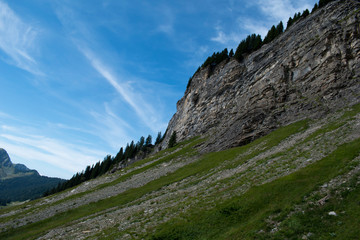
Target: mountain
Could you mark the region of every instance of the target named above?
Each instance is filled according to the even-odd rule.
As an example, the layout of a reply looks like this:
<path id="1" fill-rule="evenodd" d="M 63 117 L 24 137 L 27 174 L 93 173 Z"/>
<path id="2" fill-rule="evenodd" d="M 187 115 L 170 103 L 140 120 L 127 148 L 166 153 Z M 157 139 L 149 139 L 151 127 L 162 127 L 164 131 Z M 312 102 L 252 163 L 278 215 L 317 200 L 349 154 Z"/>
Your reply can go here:
<path id="1" fill-rule="evenodd" d="M 12 163 L 8 154 L 5 149 L 0 148 L 0 205 L 5 205 L 10 202 L 17 201 L 22 201 L 39 198 L 48 190 L 55 187 L 64 180 L 57 178 L 52 178 L 41 176 L 36 170 L 32 170 L 28 169 L 25 165 L 21 164 L 14 164 Z"/>
<path id="2" fill-rule="evenodd" d="M 179 141 L 199 135 L 206 134 L 210 136 L 207 147 L 208 151 L 220 150 L 249 143 L 255 139 L 266 134 L 279 127 L 304 118 L 314 118 L 319 119 L 329 113 L 359 102 L 360 85 L 358 77 L 360 73 L 359 50 L 359 28 L 357 24 L 356 13 L 350 4 L 341 4 L 341 12 L 335 9 L 323 8 L 289 28 L 277 38 L 246 58 L 239 64 L 234 58 L 228 62 L 225 61 L 215 67 L 209 65 L 195 74 L 182 99 L 177 102 L 177 111 L 169 123 L 168 133 L 163 144 L 165 148 L 172 132 L 176 130 Z M 329 16 L 324 19 L 324 14 Z"/>
<path id="3" fill-rule="evenodd" d="M 122 169 L 91 180 L 56 194 L 18 206 L 0 209 L 0 239 L 278 239 L 357 239 L 360 235 L 360 95 L 360 2 L 355 0 L 339 1 L 321 1 L 317 10 L 293 23 L 290 28 L 270 42 L 238 61 L 232 58 L 200 68 L 194 75 L 183 97 L 177 104 L 177 111 L 169 123 L 167 133 L 162 143 L 153 154 Z M 168 149 L 168 142 L 175 131 L 177 144 Z"/>
<path id="4" fill-rule="evenodd" d="M 24 176 L 31 175 L 39 175 L 38 171 L 28 169 L 25 165 L 21 164 L 14 164 L 12 163 L 8 154 L 5 149 L 0 148 L 0 180 L 3 180 L 11 178 Z"/>

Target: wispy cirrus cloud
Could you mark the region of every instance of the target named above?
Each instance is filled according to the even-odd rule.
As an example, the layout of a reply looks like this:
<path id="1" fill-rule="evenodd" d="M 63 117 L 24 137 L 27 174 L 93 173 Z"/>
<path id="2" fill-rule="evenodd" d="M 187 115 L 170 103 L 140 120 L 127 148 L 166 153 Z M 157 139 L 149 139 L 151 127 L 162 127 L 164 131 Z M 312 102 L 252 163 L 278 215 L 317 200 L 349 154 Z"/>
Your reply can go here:
<path id="1" fill-rule="evenodd" d="M 129 73 L 122 69 L 121 65 L 116 66 L 117 73 L 113 72 L 114 65 L 102 59 L 114 58 L 121 62 L 121 56 L 106 48 L 99 39 L 97 31 L 90 25 L 84 21 L 81 15 L 73 9 L 69 8 L 64 5 L 56 7 L 56 15 L 63 25 L 65 33 L 68 38 L 85 58 L 93 69 L 114 89 L 125 103 L 130 107 L 141 122 L 153 132 L 156 132 L 165 126 L 158 111 L 149 100 L 148 94 L 136 86 L 141 80 L 136 77 L 133 73 Z M 118 115 L 110 114 L 109 107 L 102 110 L 90 111 L 90 115 L 98 122 L 102 125 L 103 130 L 110 128 L 116 129 L 120 136 L 128 136 L 129 125 L 124 121 L 120 121 Z M 172 21 L 173 17 L 172 13 L 170 9 L 165 9 L 163 15 L 168 21 L 162 22 L 155 31 L 170 34 L 173 30 L 173 25 Z M 102 115 L 108 117 L 100 121 Z"/>
<path id="2" fill-rule="evenodd" d="M 254 34 L 252 33 L 259 34 L 262 36 L 263 39 L 265 37 L 269 29 L 267 26 L 268 23 L 264 21 L 255 21 L 251 19 L 241 17 L 237 19 L 237 22 L 243 26 L 244 30 L 245 30 L 250 34 Z M 244 35 L 242 39 L 246 38 L 245 37 Z"/>
<path id="3" fill-rule="evenodd" d="M 37 165 L 48 164 L 56 167 L 61 170 L 61 174 L 53 173 L 41 172 L 41 174 L 63 177 L 70 177 L 75 172 L 83 170 L 84 166 L 89 165 L 101 159 L 105 156 L 105 153 L 88 146 L 70 143 L 57 139 L 43 135 L 26 132 L 25 133 L 23 128 L 19 128 L 15 126 L 1 126 L 5 133 L 0 134 L 0 146 L 6 149 L 13 159 L 22 159 L 28 162 L 21 161 L 31 167 L 31 165 L 38 169 Z M 64 175 L 64 171 L 68 173 Z"/>
<path id="4" fill-rule="evenodd" d="M 34 27 L 25 22 L 4 2 L 0 1 L 0 48 L 8 57 L 1 57 L 6 62 L 31 73 L 35 75 L 44 75 L 39 69 L 37 62 L 31 54 L 31 49 L 33 49 L 38 32 Z"/>
<path id="5" fill-rule="evenodd" d="M 16 119 L 14 117 L 7 113 L 3 112 L 0 111 L 0 121 L 2 118 L 9 119 Z"/>
<path id="6" fill-rule="evenodd" d="M 287 0 L 276 0 L 270 1 L 264 0 L 255 1 L 246 3 L 247 7 L 249 8 L 254 6 L 259 9 L 262 14 L 262 18 L 254 18 L 250 15 L 245 17 L 246 16 L 241 16 L 237 18 L 237 28 L 226 31 L 218 24 L 215 28 L 215 36 L 211 38 L 212 41 L 217 42 L 221 44 L 226 45 L 233 43 L 238 43 L 248 35 L 253 33 L 260 34 L 264 38 L 270 28 L 269 24 L 275 25 L 279 22 L 282 21 L 285 27 L 288 19 L 291 15 L 292 17 L 295 12 L 301 12 L 307 8 L 311 10 L 311 5 L 309 4 L 309 0 L 301 0 L 294 2 Z"/>
<path id="7" fill-rule="evenodd" d="M 264 15 L 274 20 L 279 21 L 283 21 L 284 25 L 286 26 L 287 21 L 290 16 L 294 16 L 292 15 L 297 12 L 301 12 L 306 9 L 311 9 L 312 6 L 309 4 L 309 0 L 301 0 L 294 2 L 293 2 L 289 0 L 276 0 L 270 1 L 264 0 L 260 0 L 260 1 L 253 2 L 257 5 Z"/>
<path id="8" fill-rule="evenodd" d="M 114 113 L 110 107 L 107 103 L 104 104 L 105 112 L 100 113 L 93 111 L 89 114 L 95 119 L 96 125 L 91 127 L 97 131 L 102 133 L 100 137 L 104 140 L 114 149 L 118 150 L 120 146 L 125 146 L 129 141 L 134 140 L 128 136 L 128 132 L 134 129 L 126 122 Z"/>
<path id="9" fill-rule="evenodd" d="M 290 1 L 288 0 L 275 0 L 271 1 L 261 0 L 259 1 L 258 2 L 258 6 L 264 14 L 274 19 L 277 19 L 284 20 L 289 17 L 289 13 L 293 14 L 295 10 Z"/>
<path id="10" fill-rule="evenodd" d="M 160 32 L 170 35 L 174 33 L 174 27 L 175 15 L 172 10 L 168 7 L 162 7 L 158 10 L 159 15 L 158 15 L 161 20 L 161 22 L 156 29 L 157 32 Z"/>
<path id="11" fill-rule="evenodd" d="M 225 33 L 221 27 L 219 26 L 218 26 L 215 28 L 216 32 L 216 36 L 211 38 L 212 41 L 217 42 L 224 45 L 229 44 L 237 43 L 240 42 L 243 36 L 243 34 L 241 34 L 238 32 L 233 32 Z"/>
<path id="12" fill-rule="evenodd" d="M 88 49 L 79 46 L 80 50 L 89 61 L 92 67 L 108 82 L 133 109 L 144 124 L 150 128 L 154 132 L 158 130 L 159 122 L 156 112 L 152 106 L 145 101 L 140 93 L 134 91 L 129 83 L 124 80 L 120 80 L 118 76 L 111 72 L 110 68 L 101 61 L 93 52 Z"/>

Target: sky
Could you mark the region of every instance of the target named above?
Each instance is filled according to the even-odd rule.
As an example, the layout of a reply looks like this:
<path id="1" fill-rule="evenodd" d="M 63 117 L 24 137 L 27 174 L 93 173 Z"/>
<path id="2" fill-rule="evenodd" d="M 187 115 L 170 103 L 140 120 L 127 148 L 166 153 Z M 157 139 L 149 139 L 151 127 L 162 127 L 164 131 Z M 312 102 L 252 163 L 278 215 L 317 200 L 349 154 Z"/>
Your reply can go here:
<path id="1" fill-rule="evenodd" d="M 296 12 L 312 8 L 317 0 L 196 0 L 169 1 L 161 0 L 146 1 L 142 0 L 0 0 L 0 147 L 8 152 L 13 163 L 21 163 L 45 176 L 69 178 L 86 167 L 104 159 L 107 154 L 116 155 L 120 148 L 133 140 L 137 142 L 142 135 L 146 138 L 149 134 L 155 139 L 158 132 L 165 132 L 168 122 L 176 111 L 176 103 L 184 94 L 188 80 L 209 55 L 227 48 L 235 50 L 240 41 L 250 34 L 255 33 L 264 37 L 271 26 L 283 21 L 285 26 L 288 18 Z"/>

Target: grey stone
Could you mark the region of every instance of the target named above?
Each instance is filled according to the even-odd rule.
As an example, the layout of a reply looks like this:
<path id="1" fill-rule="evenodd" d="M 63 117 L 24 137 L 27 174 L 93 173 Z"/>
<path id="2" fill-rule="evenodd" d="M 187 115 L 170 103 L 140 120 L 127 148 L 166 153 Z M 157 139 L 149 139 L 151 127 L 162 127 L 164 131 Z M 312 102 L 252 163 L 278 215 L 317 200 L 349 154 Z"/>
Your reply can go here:
<path id="1" fill-rule="evenodd" d="M 343 2 L 336 1 L 317 11 L 293 25 L 275 40 L 248 56 L 240 63 L 233 59 L 218 64 L 209 76 L 209 67 L 203 68 L 194 75 L 190 85 L 181 99 L 177 102 L 177 111 L 169 122 L 167 134 L 162 144 L 162 149 L 166 148 L 172 131 L 177 131 L 178 142 L 199 135 L 208 135 L 208 140 L 202 147 L 203 151 L 215 151 L 245 144 L 259 137 L 267 134 L 278 127 L 306 118 L 320 118 L 326 114 L 360 102 L 360 26 L 359 22 L 360 12 L 353 10 L 359 8 L 359 2 L 351 0 Z"/>

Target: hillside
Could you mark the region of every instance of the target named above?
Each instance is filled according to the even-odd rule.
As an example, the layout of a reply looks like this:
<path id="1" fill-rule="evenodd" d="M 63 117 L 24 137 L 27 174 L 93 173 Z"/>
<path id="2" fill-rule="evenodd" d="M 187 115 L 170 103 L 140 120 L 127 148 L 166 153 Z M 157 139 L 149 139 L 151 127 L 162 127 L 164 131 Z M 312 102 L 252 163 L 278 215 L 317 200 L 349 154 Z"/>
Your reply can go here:
<path id="1" fill-rule="evenodd" d="M 0 148 L 0 205 L 5 205 L 11 202 L 22 201 L 35 199 L 41 197 L 48 190 L 56 186 L 65 180 L 57 178 L 52 178 L 40 175 L 36 170 L 32 170 L 28 169 L 25 165 L 21 164 L 13 164 L 8 154 L 4 149 Z"/>
<path id="2" fill-rule="evenodd" d="M 162 147 L 166 146 L 172 132 L 176 130 L 179 140 L 205 134 L 212 136 L 207 143 L 207 151 L 221 150 L 231 147 L 245 144 L 269 133 L 274 129 L 306 117 L 315 118 L 320 118 L 329 113 L 359 102 L 360 86 L 359 82 L 360 68 L 359 39 L 360 31 L 358 23 L 358 1 L 335 1 L 299 21 L 270 43 L 266 44 L 239 63 L 235 59 L 202 69 L 194 75 L 189 86 L 184 95 L 177 103 L 177 111 L 169 123 L 166 137 Z"/>
<path id="3" fill-rule="evenodd" d="M 162 151 L 151 157 L 140 161 L 122 171 L 84 183 L 73 189 L 19 206 L 0 210 L 0 239 L 84 239 L 139 239 L 143 238 L 164 239 L 198 239 L 204 236 L 208 239 L 248 239 L 258 238 L 269 239 L 282 239 L 286 237 L 301 238 L 308 235 L 316 239 L 333 235 L 335 239 L 355 239 L 359 234 L 360 168 L 360 104 L 353 107 L 330 115 L 320 121 L 303 120 L 275 130 L 270 134 L 244 146 L 207 154 L 198 153 L 205 139 L 197 138 L 179 144 L 174 148 Z M 333 210 L 338 216 L 329 215 Z"/>
<path id="4" fill-rule="evenodd" d="M 360 24 L 360 2 L 353 0 L 343 1 L 334 1 L 295 23 L 283 34 L 239 62 L 234 59 L 200 69 L 194 76 L 182 99 L 177 103 L 177 111 L 169 124 L 167 133 L 161 146 L 157 146 L 157 152 L 122 169 L 102 176 L 56 194 L 17 206 L 0 209 L 0 239 L 357 239 L 360 234 Z M 172 132 L 177 132 L 178 142 L 173 148 L 166 148 Z"/>
<path id="5" fill-rule="evenodd" d="M 11 179 L 9 178 L 24 176 L 36 174 L 38 174 L 35 170 L 31 170 L 26 167 L 25 165 L 21 164 L 13 164 L 8 154 L 5 149 L 0 148 L 0 180 Z"/>

